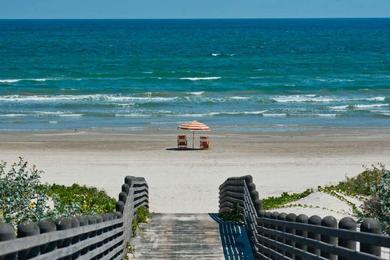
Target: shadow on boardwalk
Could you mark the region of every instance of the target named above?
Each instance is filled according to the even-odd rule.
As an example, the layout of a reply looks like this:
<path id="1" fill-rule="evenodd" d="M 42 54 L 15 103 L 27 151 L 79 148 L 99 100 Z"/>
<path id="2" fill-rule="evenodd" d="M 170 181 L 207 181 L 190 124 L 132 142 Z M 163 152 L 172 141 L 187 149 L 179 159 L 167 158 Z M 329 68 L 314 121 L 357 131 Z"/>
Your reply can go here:
<path id="1" fill-rule="evenodd" d="M 249 240 L 246 231 L 245 226 L 232 222 L 222 220 L 216 213 L 211 213 L 210 215 L 212 219 L 216 221 L 219 225 L 219 227 L 222 244 L 225 259 L 232 260 L 241 259 L 250 260 L 254 259 Z"/>

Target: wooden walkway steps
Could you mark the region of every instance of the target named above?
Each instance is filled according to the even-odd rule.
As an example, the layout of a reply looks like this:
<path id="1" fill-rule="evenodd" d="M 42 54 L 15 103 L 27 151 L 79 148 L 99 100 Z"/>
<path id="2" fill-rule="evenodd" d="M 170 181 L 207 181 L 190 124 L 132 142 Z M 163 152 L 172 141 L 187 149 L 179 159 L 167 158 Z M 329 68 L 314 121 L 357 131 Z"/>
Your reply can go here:
<path id="1" fill-rule="evenodd" d="M 252 259 L 250 249 L 248 255 L 247 249 L 240 248 L 244 245 L 241 237 L 246 239 L 246 233 L 231 224 L 226 225 L 219 220 L 216 214 L 152 214 L 151 220 L 146 224 L 142 225 L 136 237 L 131 244 L 134 245 L 134 258 L 137 259 L 236 259 Z"/>

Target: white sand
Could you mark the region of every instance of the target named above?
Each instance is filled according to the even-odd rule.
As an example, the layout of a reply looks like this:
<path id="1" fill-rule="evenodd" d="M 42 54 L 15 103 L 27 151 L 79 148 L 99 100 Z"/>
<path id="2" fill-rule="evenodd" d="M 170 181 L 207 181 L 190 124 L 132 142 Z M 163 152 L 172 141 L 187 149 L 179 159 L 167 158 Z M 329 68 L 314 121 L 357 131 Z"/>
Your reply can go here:
<path id="1" fill-rule="evenodd" d="M 289 213 L 301 214 L 305 214 L 309 216 L 313 215 L 317 215 L 323 218 L 323 217 L 331 215 L 332 216 L 339 220 L 344 217 L 354 217 L 353 213 L 352 208 L 348 203 L 326 193 L 320 192 L 314 192 L 308 196 L 292 203 L 290 203 L 284 207 L 274 211 Z M 356 206 L 358 207 L 361 205 L 361 201 L 353 200 Z M 350 202 L 353 199 L 348 198 Z"/>
<path id="2" fill-rule="evenodd" d="M 150 207 L 152 211 L 166 213 L 195 213 L 216 212 L 218 208 L 218 186 L 228 177 L 252 174 L 261 197 L 279 194 L 283 192 L 302 191 L 308 188 L 335 182 L 344 179 L 345 175 L 354 176 L 362 170 L 361 164 L 369 165 L 377 162 L 390 163 L 390 131 L 386 130 L 329 130 L 309 133 L 261 134 L 247 134 L 243 135 L 219 133 L 211 135 L 212 147 L 211 151 L 174 151 L 165 149 L 176 145 L 175 133 L 157 132 L 131 134 L 82 132 L 74 133 L 24 133 L 0 133 L 0 160 L 15 161 L 20 155 L 46 172 L 43 176 L 44 181 L 65 184 L 78 183 L 103 188 L 110 195 L 116 198 L 125 175 L 144 176 L 150 185 Z M 319 204 L 326 203 L 329 208 L 337 204 L 333 201 L 318 201 Z M 305 214 L 310 214 L 308 209 Z"/>

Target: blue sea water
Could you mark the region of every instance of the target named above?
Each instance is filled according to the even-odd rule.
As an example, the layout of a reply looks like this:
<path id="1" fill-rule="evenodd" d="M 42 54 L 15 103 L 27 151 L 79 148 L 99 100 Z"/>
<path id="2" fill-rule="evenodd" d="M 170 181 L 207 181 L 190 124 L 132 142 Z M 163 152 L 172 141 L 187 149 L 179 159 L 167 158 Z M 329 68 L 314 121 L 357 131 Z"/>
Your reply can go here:
<path id="1" fill-rule="evenodd" d="M 255 20 L 0 20 L 0 131 L 88 128 L 116 128 L 133 129 L 153 127 L 172 128 L 179 122 L 198 119 L 213 127 L 233 130 L 272 131 L 301 130 L 325 127 L 390 127 L 390 19 L 259 19 Z"/>

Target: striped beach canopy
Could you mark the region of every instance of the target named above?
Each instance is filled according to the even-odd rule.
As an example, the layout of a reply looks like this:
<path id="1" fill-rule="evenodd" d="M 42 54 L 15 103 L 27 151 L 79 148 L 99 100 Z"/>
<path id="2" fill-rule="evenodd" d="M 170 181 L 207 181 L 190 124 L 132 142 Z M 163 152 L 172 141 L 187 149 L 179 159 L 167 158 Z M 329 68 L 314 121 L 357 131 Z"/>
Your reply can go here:
<path id="1" fill-rule="evenodd" d="M 194 121 L 190 122 L 185 122 L 181 124 L 180 124 L 178 128 L 183 130 L 194 131 L 208 131 L 211 129 L 208 126 L 203 123 L 197 121 Z"/>

